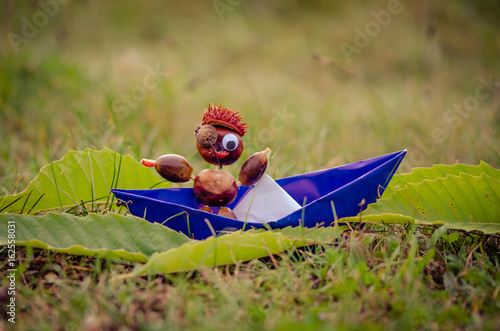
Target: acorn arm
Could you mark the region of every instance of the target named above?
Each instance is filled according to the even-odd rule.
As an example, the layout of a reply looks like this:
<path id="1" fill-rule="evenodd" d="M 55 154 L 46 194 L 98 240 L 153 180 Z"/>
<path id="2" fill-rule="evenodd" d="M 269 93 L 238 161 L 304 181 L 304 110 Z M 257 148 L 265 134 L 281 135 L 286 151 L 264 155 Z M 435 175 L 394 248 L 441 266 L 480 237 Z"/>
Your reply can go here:
<path id="1" fill-rule="evenodd" d="M 154 160 L 145 159 L 141 160 L 142 164 L 148 167 L 154 167 L 158 174 L 167 180 L 174 183 L 186 182 L 195 177 L 192 174 L 193 168 L 189 162 L 183 157 L 179 155 L 175 154 L 167 154 L 159 157 L 158 159 Z"/>
<path id="2" fill-rule="evenodd" d="M 268 159 L 271 151 L 268 147 L 263 151 L 255 153 L 248 158 L 243 164 L 239 174 L 238 183 L 245 186 L 251 186 L 258 182 L 265 172 L 268 163 Z"/>

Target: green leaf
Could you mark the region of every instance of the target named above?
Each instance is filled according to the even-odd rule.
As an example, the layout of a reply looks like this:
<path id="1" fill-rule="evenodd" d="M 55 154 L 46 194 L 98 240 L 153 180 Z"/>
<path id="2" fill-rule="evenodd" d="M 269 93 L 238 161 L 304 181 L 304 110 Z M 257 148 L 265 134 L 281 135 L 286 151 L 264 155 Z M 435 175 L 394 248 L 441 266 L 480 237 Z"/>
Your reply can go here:
<path id="1" fill-rule="evenodd" d="M 43 216 L 39 216 L 12 214 L 0 214 L 0 245 L 8 245 L 8 224 L 15 224 L 15 245 L 28 246 L 78 255 L 97 256 L 105 258 L 122 259 L 137 262 L 146 262 L 152 254 L 169 250 L 190 241 L 188 237 L 172 230 L 160 224 L 154 224 L 134 216 L 127 216 L 111 213 L 104 215 L 90 214 L 85 217 L 79 217 L 68 214 L 50 213 Z"/>
<path id="2" fill-rule="evenodd" d="M 274 232 L 278 232 L 285 236 L 289 238 L 296 239 L 305 239 L 310 242 L 315 243 L 328 243 L 335 242 L 341 235 L 344 231 L 349 229 L 349 226 L 345 225 L 339 225 L 336 222 L 334 226 L 326 227 L 321 227 L 305 228 L 300 226 L 292 227 L 290 226 L 285 228 L 273 230 Z"/>
<path id="3" fill-rule="evenodd" d="M 69 207 L 85 203 L 94 203 L 95 201 L 106 202 L 110 193 L 110 188 L 137 189 L 146 189 L 156 185 L 156 187 L 169 187 L 169 184 L 160 180 L 151 169 L 143 166 L 129 155 L 123 156 L 107 148 L 100 151 L 88 149 L 81 151 L 69 151 L 61 160 L 53 162 L 41 169 L 37 177 L 31 182 L 26 190 L 18 194 L 7 196 L 0 199 L 0 211 L 14 213 L 27 213 L 32 209 L 31 213 L 59 209 L 68 210 Z"/>
<path id="4" fill-rule="evenodd" d="M 155 224 L 134 216 L 127 216 L 111 213 L 104 215 L 90 214 L 85 217 L 79 217 L 69 214 L 49 213 L 43 216 L 12 214 L 0 214 L 0 246 L 9 244 L 8 224 L 15 224 L 15 244 L 19 246 L 28 246 L 77 255 L 96 256 L 106 258 L 121 259 L 134 262 L 147 262 L 147 264 L 136 269 L 132 275 L 148 273 L 161 273 L 181 271 L 251 260 L 275 254 L 292 248 L 322 242 L 332 242 L 339 238 L 345 227 L 339 226 L 335 227 L 306 229 L 298 227 L 271 231 L 258 230 L 240 231 L 201 241 L 192 240 L 183 234 L 176 232 L 161 224 Z"/>
<path id="5" fill-rule="evenodd" d="M 416 184 L 421 182 L 424 180 L 432 180 L 438 178 L 443 178 L 449 175 L 459 176 L 462 172 L 470 175 L 479 176 L 484 173 L 494 178 L 499 179 L 500 175 L 500 170 L 494 168 L 482 161 L 479 165 L 474 166 L 461 164 L 451 165 L 434 165 L 433 167 L 429 168 L 418 167 L 413 169 L 411 173 L 406 174 L 394 175 L 381 198 L 388 198 L 394 191 L 405 188 L 407 184 L 412 183 Z"/>
<path id="6" fill-rule="evenodd" d="M 257 231 L 251 230 L 242 232 L 241 230 L 232 233 L 217 237 L 210 237 L 202 241 L 193 241 L 165 252 L 157 253 L 153 254 L 149 260 L 145 265 L 140 265 L 135 268 L 132 274 L 126 276 L 163 273 L 167 273 L 197 269 L 204 267 L 213 267 L 228 264 L 233 264 L 239 261 L 248 261 L 253 259 L 265 257 L 296 247 L 304 246 L 313 242 L 312 240 L 307 238 L 298 239 L 292 239 L 278 232 L 270 231 Z"/>
<path id="7" fill-rule="evenodd" d="M 469 231 L 481 231 L 487 234 L 500 233 L 500 172 L 484 163 L 475 167 L 459 165 L 451 167 L 436 166 L 434 170 L 421 172 L 417 170 L 412 172 L 413 176 L 405 177 L 409 182 L 398 181 L 403 188 L 398 188 L 387 198 L 380 199 L 377 203 L 369 205 L 367 209 L 362 214 L 361 218 L 363 222 L 387 223 L 409 223 L 439 225 L 446 224 L 449 229 L 459 229 Z M 414 175 L 424 173 L 434 179 L 424 179 L 418 183 L 414 183 L 421 179 Z M 342 219 L 341 221 L 360 222 L 360 216 Z M 470 171 L 474 174 L 468 174 L 461 171 Z M 448 171 L 452 174 L 445 174 L 441 171 Z"/>
<path id="8" fill-rule="evenodd" d="M 342 233 L 349 226 L 337 226 L 333 227 L 317 227 L 313 228 L 291 227 L 271 231 L 259 230 L 238 231 L 217 237 L 211 237 L 201 241 L 193 241 L 166 252 L 153 254 L 148 262 L 144 265 L 137 266 L 131 274 L 124 277 L 139 275 L 177 272 L 235 263 L 265 257 L 294 248 L 320 243 L 330 243 L 339 239 Z"/>

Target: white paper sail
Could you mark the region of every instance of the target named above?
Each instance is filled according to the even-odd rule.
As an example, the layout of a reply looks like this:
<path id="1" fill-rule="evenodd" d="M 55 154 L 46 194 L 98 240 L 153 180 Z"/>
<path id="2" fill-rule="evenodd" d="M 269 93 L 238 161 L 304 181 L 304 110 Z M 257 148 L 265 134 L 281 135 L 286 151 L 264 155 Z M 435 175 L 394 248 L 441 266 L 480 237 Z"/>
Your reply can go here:
<path id="1" fill-rule="evenodd" d="M 250 189 L 240 202 L 234 207 L 233 211 L 239 221 L 245 222 L 262 223 L 266 223 L 278 220 L 288 215 L 301 208 L 299 204 L 269 176 L 265 174 L 254 187 Z"/>

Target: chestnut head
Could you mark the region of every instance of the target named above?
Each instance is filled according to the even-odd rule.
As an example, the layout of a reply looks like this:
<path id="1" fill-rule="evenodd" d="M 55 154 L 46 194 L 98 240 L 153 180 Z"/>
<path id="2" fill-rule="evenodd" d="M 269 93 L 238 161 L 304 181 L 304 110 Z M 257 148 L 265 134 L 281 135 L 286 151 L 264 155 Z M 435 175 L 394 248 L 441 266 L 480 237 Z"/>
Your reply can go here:
<path id="1" fill-rule="evenodd" d="M 205 124 L 198 127 L 195 131 L 198 152 L 207 163 L 221 166 L 233 164 L 235 162 L 240 158 L 243 150 L 243 142 L 240 134 L 228 128 L 216 125 Z"/>
<path id="2" fill-rule="evenodd" d="M 221 167 L 224 165 L 229 165 L 237 161 L 241 155 L 243 150 L 242 136 L 244 135 L 249 124 L 242 121 L 243 117 L 238 111 L 221 106 L 223 105 L 215 106 L 211 104 L 204 110 L 202 122 L 195 132 L 197 143 L 197 149 L 204 160 L 211 164 L 217 165 Z"/>

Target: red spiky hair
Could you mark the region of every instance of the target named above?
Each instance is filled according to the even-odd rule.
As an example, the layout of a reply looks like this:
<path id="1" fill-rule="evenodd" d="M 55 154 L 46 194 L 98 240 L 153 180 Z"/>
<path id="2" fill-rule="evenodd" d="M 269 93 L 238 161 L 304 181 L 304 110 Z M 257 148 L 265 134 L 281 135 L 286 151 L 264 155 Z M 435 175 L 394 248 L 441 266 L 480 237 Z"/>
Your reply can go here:
<path id="1" fill-rule="evenodd" d="M 225 108 L 221 105 L 214 107 L 212 103 L 204 111 L 201 125 L 209 124 L 222 126 L 230 129 L 236 132 L 241 136 L 245 134 L 248 126 L 248 122 L 240 122 L 244 118 L 238 111 L 227 108 Z"/>

